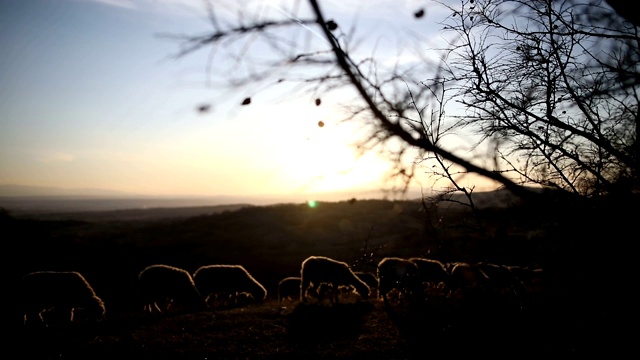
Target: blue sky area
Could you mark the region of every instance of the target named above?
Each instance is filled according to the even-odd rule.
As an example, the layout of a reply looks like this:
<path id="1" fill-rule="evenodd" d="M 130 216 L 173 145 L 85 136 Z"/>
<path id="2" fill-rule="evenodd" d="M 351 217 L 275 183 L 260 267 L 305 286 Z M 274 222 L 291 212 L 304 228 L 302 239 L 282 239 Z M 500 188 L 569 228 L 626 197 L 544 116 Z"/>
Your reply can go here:
<path id="1" fill-rule="evenodd" d="M 180 48 L 180 41 L 159 36 L 163 34 L 202 34 L 212 30 L 202 1 L 118 0 L 1 0 L 0 8 L 0 184 L 102 189 L 149 195 L 200 195 L 299 194 L 330 191 L 359 191 L 383 187 L 389 164 L 373 154 L 358 158 L 351 146 L 357 129 L 340 121 L 337 99 L 327 96 L 323 106 L 315 106 L 311 95 L 294 96 L 248 88 L 235 92 L 211 85 L 206 79 L 210 52 L 206 49 L 179 59 L 171 58 Z M 373 1 L 365 8 L 337 1 L 324 2 L 327 12 L 346 23 L 357 18 L 362 29 L 382 29 L 387 22 L 397 30 L 403 23 L 398 15 L 412 21 L 413 10 L 424 6 L 424 2 Z M 282 18 L 295 1 L 252 1 Z M 398 33 L 383 40 L 378 36 L 376 46 L 395 43 Z M 423 31 L 436 37 L 438 26 L 427 22 Z M 231 63 L 213 63 L 215 67 L 236 71 Z M 242 107 L 237 105 L 247 96 L 252 96 L 252 106 Z M 202 104 L 211 105 L 211 112 L 201 113 L 196 110 Z M 315 37 L 312 29 L 301 27 L 295 30 Z M 308 6 L 304 0 L 298 6 Z"/>

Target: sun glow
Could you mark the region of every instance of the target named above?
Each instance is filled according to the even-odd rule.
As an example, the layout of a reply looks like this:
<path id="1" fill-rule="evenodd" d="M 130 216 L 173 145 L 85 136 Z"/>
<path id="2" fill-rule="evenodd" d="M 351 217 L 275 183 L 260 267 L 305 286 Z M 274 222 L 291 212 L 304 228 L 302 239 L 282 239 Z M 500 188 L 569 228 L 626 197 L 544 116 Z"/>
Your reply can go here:
<path id="1" fill-rule="evenodd" d="M 354 148 L 348 144 L 337 139 L 340 136 L 336 133 L 324 135 L 314 139 L 306 140 L 296 151 L 291 151 L 285 159 L 284 170 L 284 176 L 292 180 L 292 183 L 297 184 L 298 190 L 313 192 L 322 192 L 337 191 L 354 188 L 365 188 L 379 185 L 389 165 L 372 154 L 358 156 Z"/>

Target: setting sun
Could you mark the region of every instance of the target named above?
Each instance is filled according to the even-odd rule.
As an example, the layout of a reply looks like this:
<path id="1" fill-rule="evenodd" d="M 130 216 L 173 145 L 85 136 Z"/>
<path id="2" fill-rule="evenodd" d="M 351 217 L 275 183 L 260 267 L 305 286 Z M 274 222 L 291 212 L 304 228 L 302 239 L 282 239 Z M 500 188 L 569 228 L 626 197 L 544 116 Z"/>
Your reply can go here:
<path id="1" fill-rule="evenodd" d="M 298 184 L 298 189 L 313 192 L 322 192 L 343 190 L 357 187 L 364 188 L 374 185 L 379 185 L 387 166 L 383 161 L 372 155 L 358 157 L 353 148 L 338 141 L 332 141 L 329 135 L 313 140 L 308 140 L 300 149 L 291 152 L 290 157 L 286 158 L 284 164 L 285 176 L 292 179 L 292 183 Z"/>

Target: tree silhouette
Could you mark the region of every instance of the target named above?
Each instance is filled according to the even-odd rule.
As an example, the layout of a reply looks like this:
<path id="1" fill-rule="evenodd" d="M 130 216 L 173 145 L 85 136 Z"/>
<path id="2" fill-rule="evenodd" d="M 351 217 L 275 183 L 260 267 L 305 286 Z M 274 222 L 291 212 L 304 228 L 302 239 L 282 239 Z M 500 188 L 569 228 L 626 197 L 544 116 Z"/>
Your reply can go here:
<path id="1" fill-rule="evenodd" d="M 440 62 L 426 60 L 406 66 L 398 62 L 390 68 L 374 56 L 363 56 L 357 52 L 356 28 L 349 29 L 328 17 L 318 0 L 310 0 L 273 13 L 260 6 L 254 13 L 246 6 L 233 7 L 233 2 L 208 6 L 213 31 L 207 34 L 181 37 L 184 46 L 177 55 L 184 56 L 205 47 L 213 49 L 212 62 L 223 55 L 236 62 L 228 84 L 238 88 L 263 81 L 273 85 L 296 81 L 313 94 L 318 106 L 322 95 L 345 89 L 355 90 L 356 98 L 347 100 L 351 113 L 346 120 L 360 123 L 366 136 L 357 141 L 361 152 L 383 150 L 393 165 L 393 178 L 399 180 L 404 191 L 418 172 L 428 172 L 438 181 L 447 181 L 444 192 L 461 191 L 469 196 L 474 186 L 461 186 L 459 181 L 472 172 L 490 179 L 520 195 L 530 194 L 526 185 L 542 185 L 586 196 L 607 194 L 615 190 L 634 191 L 638 184 L 638 81 L 639 38 L 634 18 L 620 16 L 622 3 L 609 0 L 610 6 L 600 1 L 506 0 L 463 1 L 455 8 L 448 2 L 433 1 L 433 5 L 449 9 L 449 15 L 439 21 L 445 34 L 453 35 L 447 47 L 429 51 L 443 55 Z M 430 8 L 418 8 L 406 15 L 420 26 Z M 250 50 L 267 46 L 270 56 L 256 58 Z M 450 138 L 456 136 L 470 142 L 471 146 L 453 146 Z M 291 35 L 291 28 L 312 29 L 309 36 Z"/>
<path id="2" fill-rule="evenodd" d="M 459 41 L 449 48 L 448 60 L 441 77 L 427 86 L 441 86 L 453 92 L 451 98 L 464 107 L 453 127 L 473 129 L 483 141 L 494 143 L 495 155 L 505 171 L 516 173 L 522 181 L 567 190 L 585 196 L 607 194 L 622 185 L 628 190 L 637 185 L 638 172 L 636 135 L 638 131 L 637 62 L 639 58 L 636 27 L 623 21 L 613 22 L 615 12 L 596 3 L 558 2 L 550 0 L 517 1 L 483 1 L 450 10 L 453 15 L 443 23 L 446 30 L 454 33 Z"/>

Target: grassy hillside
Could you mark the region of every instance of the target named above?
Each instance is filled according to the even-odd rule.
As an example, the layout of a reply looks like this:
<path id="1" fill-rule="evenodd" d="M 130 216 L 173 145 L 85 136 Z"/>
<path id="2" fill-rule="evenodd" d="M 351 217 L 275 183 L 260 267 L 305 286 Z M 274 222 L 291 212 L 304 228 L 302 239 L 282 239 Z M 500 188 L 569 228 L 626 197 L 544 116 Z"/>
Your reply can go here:
<path id="1" fill-rule="evenodd" d="M 545 309 L 553 308 L 553 316 L 564 314 L 557 325 L 568 331 L 593 331 L 594 327 L 618 325 L 618 320 L 626 309 L 627 298 L 606 296 L 623 282 L 623 277 L 613 275 L 626 268 L 624 260 L 636 227 L 637 212 L 615 203 L 573 203 L 551 197 L 534 205 L 511 204 L 507 207 L 483 207 L 476 217 L 466 207 L 451 207 L 446 204 L 424 204 L 419 201 L 356 200 L 339 202 L 320 202 L 315 208 L 304 204 L 241 207 L 196 216 L 119 220 L 53 220 L 14 218 L 6 213 L 0 214 L 0 223 L 3 229 L 2 280 L 12 292 L 21 276 L 35 270 L 70 270 L 82 272 L 106 303 L 109 318 L 101 327 L 88 332 L 66 329 L 55 342 L 64 346 L 80 343 L 86 354 L 101 351 L 146 358 L 180 358 L 161 354 L 175 354 L 185 350 L 184 359 L 216 354 L 215 346 L 228 347 L 233 337 L 242 337 L 236 358 L 273 357 L 280 351 L 293 357 L 314 353 L 291 343 L 288 337 L 294 320 L 290 315 L 295 308 L 283 308 L 275 302 L 278 281 L 285 277 L 299 275 L 301 261 L 311 255 L 323 255 L 347 262 L 357 271 L 375 271 L 375 265 L 386 256 L 426 256 L 446 261 L 486 261 L 505 264 L 544 266 L 551 276 L 553 302 L 545 304 Z M 261 306 L 152 319 L 142 316 L 136 297 L 137 275 L 142 268 L 155 263 L 167 264 L 193 271 L 203 264 L 241 264 L 268 289 L 268 302 Z M 405 330 L 417 326 L 410 319 L 434 318 L 436 312 L 422 311 L 407 316 L 393 317 L 371 299 L 371 307 L 349 309 L 361 315 L 344 326 L 356 332 L 328 340 L 332 344 L 352 344 L 349 351 L 330 346 L 319 352 L 318 358 L 329 357 L 329 352 L 351 358 L 359 352 L 373 358 L 409 358 L 417 339 Z M 32 341 L 52 341 L 52 332 L 23 333 L 15 298 L 4 296 L 2 318 L 5 329 L 19 337 L 14 342 L 28 347 Z M 440 309 L 437 313 L 451 315 L 434 323 L 450 328 L 454 313 Z M 554 346 L 569 352 L 574 340 L 564 345 L 554 338 Z M 432 336 L 441 331 L 428 328 L 417 333 Z M 305 328 L 313 339 L 322 339 L 322 334 Z M 538 328 L 525 320 L 512 326 Z M 332 318 L 344 310 L 332 309 L 325 317 Z M 304 318 L 318 316 L 316 311 L 300 315 Z M 589 352 L 582 338 L 580 352 Z M 379 324 L 373 330 L 362 322 Z M 261 333 L 271 345 L 260 342 Z M 221 357 L 234 358 L 228 352 Z M 228 335 L 220 335 L 224 328 Z"/>

